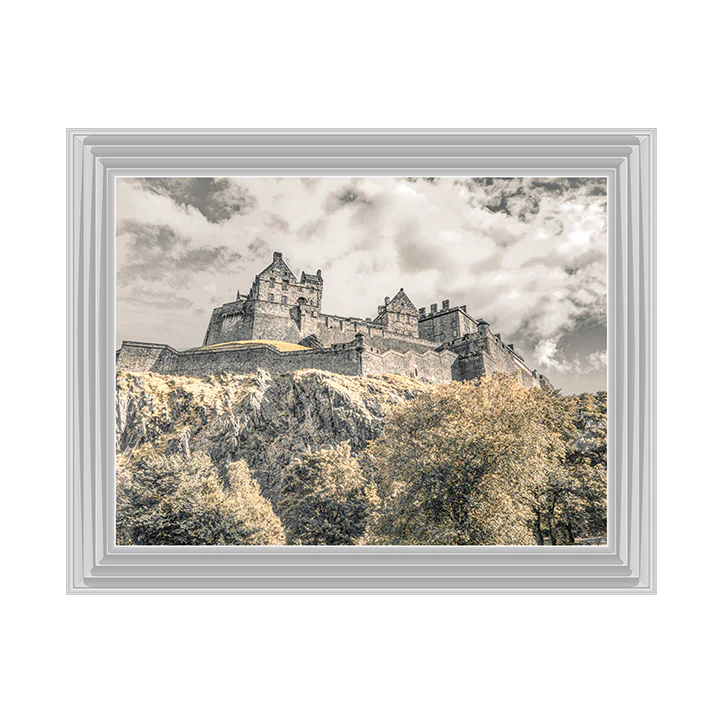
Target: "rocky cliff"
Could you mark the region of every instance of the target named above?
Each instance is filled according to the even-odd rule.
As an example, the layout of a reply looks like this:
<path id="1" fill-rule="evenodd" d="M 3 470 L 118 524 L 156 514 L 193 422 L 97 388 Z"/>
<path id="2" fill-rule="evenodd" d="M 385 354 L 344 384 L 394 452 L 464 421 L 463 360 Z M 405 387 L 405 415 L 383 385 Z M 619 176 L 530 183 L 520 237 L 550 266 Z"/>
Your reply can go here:
<path id="1" fill-rule="evenodd" d="M 391 409 L 429 387 L 425 383 L 408 377 L 389 375 L 374 377 L 345 376 L 316 370 L 304 370 L 273 376 L 262 370 L 253 375 L 222 374 L 201 378 L 121 371 L 117 374 L 116 420 L 117 455 L 130 456 L 142 454 L 205 451 L 222 472 L 232 462 L 242 459 L 246 461 L 266 497 L 276 504 L 283 470 L 299 453 L 348 440 L 356 453 L 381 432 L 385 417 Z"/>

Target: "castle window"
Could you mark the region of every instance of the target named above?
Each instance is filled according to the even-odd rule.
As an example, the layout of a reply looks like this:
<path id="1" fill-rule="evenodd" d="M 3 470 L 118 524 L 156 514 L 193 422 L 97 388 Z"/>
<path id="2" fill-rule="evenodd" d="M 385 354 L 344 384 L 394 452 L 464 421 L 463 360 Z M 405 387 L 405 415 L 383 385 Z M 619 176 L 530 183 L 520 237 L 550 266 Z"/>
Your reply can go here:
<path id="1" fill-rule="evenodd" d="M 342 331 L 344 327 L 343 326 L 343 320 L 340 320 L 339 322 L 339 326 Z"/>
<path id="2" fill-rule="evenodd" d="M 274 300 L 274 295 L 275 294 L 271 293 L 269 294 L 268 295 L 268 301 L 273 302 Z"/>
<path id="3" fill-rule="evenodd" d="M 275 287 L 275 279 L 272 277 L 270 280 L 270 287 L 273 288 Z"/>
<path id="4" fill-rule="evenodd" d="M 287 289 L 288 291 L 288 282 L 284 281 L 282 285 L 282 290 L 286 291 Z"/>
<path id="5" fill-rule="evenodd" d="M 286 296 L 282 296 L 281 299 L 281 303 L 283 304 L 287 304 L 287 298 Z"/>
<path id="6" fill-rule="evenodd" d="M 398 312 L 396 312 L 396 321 L 399 321 L 400 319 L 400 313 Z"/>

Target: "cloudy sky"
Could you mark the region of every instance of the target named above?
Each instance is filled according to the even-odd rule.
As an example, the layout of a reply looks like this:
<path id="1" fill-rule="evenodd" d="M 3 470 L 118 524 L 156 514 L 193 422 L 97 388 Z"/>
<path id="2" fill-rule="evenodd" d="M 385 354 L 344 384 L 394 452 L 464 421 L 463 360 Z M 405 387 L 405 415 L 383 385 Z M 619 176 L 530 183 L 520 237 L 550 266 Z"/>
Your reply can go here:
<path id="1" fill-rule="evenodd" d="M 377 306 L 402 287 L 419 308 L 449 298 L 451 306 L 465 304 L 473 318 L 483 318 L 524 356 L 529 366 L 545 373 L 565 394 L 606 389 L 607 226 L 605 178 L 417 178 L 129 178 L 117 180 L 117 346 L 124 340 L 164 342 L 178 349 L 201 345 L 212 308 L 247 293 L 255 275 L 271 261 L 273 251 L 281 251 L 294 272 L 322 270 L 324 281 L 323 311 L 344 316 L 375 317 Z"/>

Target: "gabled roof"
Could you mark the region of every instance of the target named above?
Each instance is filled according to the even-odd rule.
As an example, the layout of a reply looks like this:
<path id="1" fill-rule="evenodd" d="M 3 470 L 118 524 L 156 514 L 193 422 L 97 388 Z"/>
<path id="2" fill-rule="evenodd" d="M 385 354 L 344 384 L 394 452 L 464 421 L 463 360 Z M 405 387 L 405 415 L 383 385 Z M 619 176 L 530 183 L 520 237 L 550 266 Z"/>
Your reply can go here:
<path id="1" fill-rule="evenodd" d="M 263 276 L 272 271 L 282 276 L 288 275 L 290 279 L 296 282 L 297 278 L 283 259 L 281 253 L 275 251 L 273 261 L 264 270 L 260 272 L 259 276 Z"/>
<path id="2" fill-rule="evenodd" d="M 411 313 L 416 315 L 418 311 L 417 308 L 409 298 L 402 287 L 399 291 L 386 306 L 388 310 L 397 311 L 403 311 L 406 313 Z"/>

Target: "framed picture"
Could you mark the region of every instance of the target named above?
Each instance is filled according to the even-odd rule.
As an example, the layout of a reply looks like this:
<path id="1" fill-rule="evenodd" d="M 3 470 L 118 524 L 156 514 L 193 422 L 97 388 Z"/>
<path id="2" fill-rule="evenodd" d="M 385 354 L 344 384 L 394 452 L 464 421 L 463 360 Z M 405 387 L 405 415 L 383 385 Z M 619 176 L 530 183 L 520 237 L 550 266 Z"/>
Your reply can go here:
<path id="1" fill-rule="evenodd" d="M 68 591 L 72 593 L 654 593 L 655 589 L 655 133 L 650 130 L 97 130 L 68 130 Z"/>

